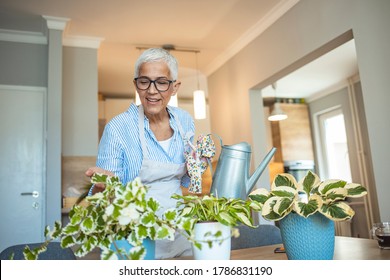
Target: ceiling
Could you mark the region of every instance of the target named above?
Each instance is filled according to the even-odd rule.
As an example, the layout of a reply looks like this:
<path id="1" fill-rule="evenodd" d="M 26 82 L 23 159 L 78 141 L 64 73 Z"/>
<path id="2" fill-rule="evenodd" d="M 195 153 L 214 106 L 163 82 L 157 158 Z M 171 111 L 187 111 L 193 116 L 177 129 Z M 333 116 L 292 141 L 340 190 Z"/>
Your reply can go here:
<path id="1" fill-rule="evenodd" d="M 192 90 L 196 85 L 196 67 L 200 72 L 201 87 L 206 84 L 205 79 L 226 61 L 238 52 L 296 4 L 299 0 L 168 0 L 161 1 L 147 0 L 36 0 L 32 1 L 20 0 L 0 0 L 0 29 L 22 30 L 34 32 L 43 32 L 43 15 L 70 19 L 64 32 L 64 38 L 91 38 L 101 41 L 98 52 L 99 90 L 103 94 L 115 96 L 127 96 L 132 95 L 131 79 L 135 60 L 141 51 L 138 47 L 159 46 L 172 43 L 177 49 L 187 49 L 199 51 L 197 55 L 193 52 L 172 51 L 179 61 L 180 69 L 179 74 L 183 85 L 180 92 L 181 97 L 192 98 Z M 353 41 L 307 65 L 277 82 L 277 97 L 300 97 L 305 98 L 314 93 L 322 91 L 357 73 L 356 55 Z M 263 89 L 263 96 L 274 96 L 275 92 L 270 87 Z"/>

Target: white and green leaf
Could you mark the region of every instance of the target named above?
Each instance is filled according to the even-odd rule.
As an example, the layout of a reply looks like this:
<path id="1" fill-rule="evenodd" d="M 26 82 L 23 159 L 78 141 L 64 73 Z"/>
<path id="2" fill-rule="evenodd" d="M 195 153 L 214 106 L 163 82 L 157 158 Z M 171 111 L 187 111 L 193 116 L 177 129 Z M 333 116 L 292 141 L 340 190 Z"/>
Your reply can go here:
<path id="1" fill-rule="evenodd" d="M 359 184 L 353 183 L 348 183 L 345 187 L 348 191 L 348 192 L 347 196 L 350 197 L 354 198 L 361 197 L 367 195 L 367 191 L 366 188 L 365 188 Z"/>
<path id="2" fill-rule="evenodd" d="M 343 188 L 345 187 L 346 183 L 346 181 L 334 179 L 329 179 L 331 180 L 326 180 L 320 183 L 318 190 L 320 194 L 325 194 L 332 189 Z"/>
<path id="3" fill-rule="evenodd" d="M 301 191 L 306 192 L 304 193 L 310 194 L 315 187 L 320 183 L 320 179 L 318 175 L 310 171 L 308 171 L 305 177 L 302 178 L 298 183 L 298 190 Z"/>
<path id="4" fill-rule="evenodd" d="M 271 190 L 272 190 L 276 187 L 287 186 L 287 187 L 291 187 L 295 189 L 297 189 L 297 186 L 298 184 L 294 176 L 290 174 L 286 173 L 281 173 L 283 174 L 278 174 L 274 179 L 271 186 Z"/>
<path id="5" fill-rule="evenodd" d="M 293 208 L 296 213 L 304 217 L 307 217 L 317 212 L 318 210 L 322 205 L 322 200 L 320 196 L 316 195 L 312 195 L 307 202 L 297 201 L 294 202 L 294 204 Z"/>
<path id="6" fill-rule="evenodd" d="M 320 212 L 327 217 L 335 221 L 342 221 L 351 219 L 354 215 L 355 213 L 353 209 L 346 203 L 345 202 L 337 201 L 337 202 L 330 204 L 329 205 L 325 204 L 320 208 Z"/>

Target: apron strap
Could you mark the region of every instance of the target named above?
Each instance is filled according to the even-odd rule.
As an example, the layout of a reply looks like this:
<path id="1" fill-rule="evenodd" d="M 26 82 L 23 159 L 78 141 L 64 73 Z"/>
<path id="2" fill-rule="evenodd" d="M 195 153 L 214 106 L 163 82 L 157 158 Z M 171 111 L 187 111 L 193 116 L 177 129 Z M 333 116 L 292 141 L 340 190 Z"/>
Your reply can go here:
<path id="1" fill-rule="evenodd" d="M 179 120 L 176 116 L 176 115 L 170 107 L 171 106 L 167 106 L 169 113 L 172 114 L 173 117 L 176 121 L 178 128 L 179 133 L 183 141 L 183 142 L 185 146 L 186 142 L 190 139 L 187 139 L 186 135 L 184 135 L 184 131 Z"/>

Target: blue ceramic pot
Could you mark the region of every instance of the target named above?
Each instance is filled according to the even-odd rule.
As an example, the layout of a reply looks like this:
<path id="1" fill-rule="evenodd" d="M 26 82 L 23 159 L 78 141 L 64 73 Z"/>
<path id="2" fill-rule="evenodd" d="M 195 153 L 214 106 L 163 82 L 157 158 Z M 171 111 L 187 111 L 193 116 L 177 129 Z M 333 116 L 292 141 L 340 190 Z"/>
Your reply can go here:
<path id="1" fill-rule="evenodd" d="M 282 238 L 286 253 L 289 260 L 333 260 L 334 251 L 335 233 L 334 222 L 319 213 L 315 213 L 307 218 L 305 218 L 295 213 L 291 213 L 279 221 Z"/>
<path id="2" fill-rule="evenodd" d="M 148 238 L 147 238 L 143 240 L 143 246 L 144 246 L 146 250 L 146 254 L 144 258 L 144 260 L 154 260 L 155 258 L 155 241 Z M 115 241 L 115 243 L 118 248 L 122 248 L 127 252 L 133 247 L 127 240 L 123 239 L 124 240 L 119 240 Z M 114 244 L 111 244 L 110 249 L 114 251 L 116 251 Z M 123 260 L 123 256 L 119 254 L 117 254 L 119 260 Z"/>

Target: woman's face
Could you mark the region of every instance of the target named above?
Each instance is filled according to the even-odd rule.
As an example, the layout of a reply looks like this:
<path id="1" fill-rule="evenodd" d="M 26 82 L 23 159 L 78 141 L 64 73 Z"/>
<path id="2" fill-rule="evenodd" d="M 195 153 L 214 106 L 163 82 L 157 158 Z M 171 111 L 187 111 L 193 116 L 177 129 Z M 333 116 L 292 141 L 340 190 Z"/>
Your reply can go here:
<path id="1" fill-rule="evenodd" d="M 170 100 L 171 96 L 175 95 L 180 85 L 180 82 L 175 82 L 170 84 L 168 90 L 164 91 L 158 91 L 154 83 L 151 83 L 148 89 L 144 90 L 141 90 L 136 87 L 135 80 L 134 85 L 136 88 L 140 98 L 141 104 L 143 105 L 145 114 L 148 118 L 154 117 L 162 116 L 167 113 L 166 110 L 167 105 Z M 147 78 L 153 81 L 160 78 L 172 80 L 169 69 L 166 63 L 162 61 L 157 62 L 148 62 L 141 65 L 138 77 Z"/>

